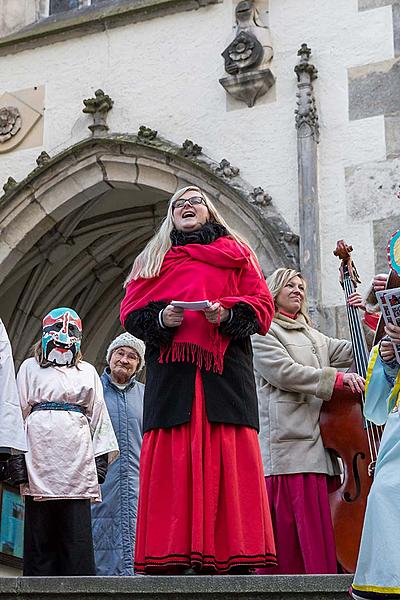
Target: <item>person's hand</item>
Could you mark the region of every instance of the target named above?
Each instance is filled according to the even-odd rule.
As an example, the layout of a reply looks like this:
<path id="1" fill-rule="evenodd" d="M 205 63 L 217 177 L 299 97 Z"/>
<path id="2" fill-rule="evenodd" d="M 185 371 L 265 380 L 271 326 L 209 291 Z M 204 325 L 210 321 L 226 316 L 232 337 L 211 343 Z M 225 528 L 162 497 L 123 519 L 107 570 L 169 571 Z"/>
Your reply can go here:
<path id="1" fill-rule="evenodd" d="M 399 345 L 400 343 L 400 329 L 397 325 L 393 325 L 389 323 L 385 326 L 385 332 L 390 339 L 390 342 L 395 343 L 393 344 Z"/>
<path id="2" fill-rule="evenodd" d="M 381 357 L 384 362 L 388 362 L 392 360 L 395 356 L 394 349 L 392 342 L 386 339 L 382 339 L 380 345 L 379 352 Z"/>
<path id="3" fill-rule="evenodd" d="M 169 304 L 162 312 L 162 321 L 165 327 L 176 327 L 180 326 L 183 320 L 184 312 L 183 308 L 173 306 L 173 305 Z"/>
<path id="4" fill-rule="evenodd" d="M 357 373 L 351 372 L 353 373 L 344 373 L 343 378 L 343 383 L 345 386 L 350 388 L 353 393 L 360 393 L 364 391 L 365 385 L 365 379 Z"/>
<path id="5" fill-rule="evenodd" d="M 366 310 L 366 308 L 361 295 L 359 292 L 352 292 L 354 293 L 350 294 L 347 300 L 348 304 L 353 307 L 358 308 L 364 311 Z"/>
<path id="6" fill-rule="evenodd" d="M 372 286 L 375 292 L 382 291 L 386 289 L 387 282 L 388 278 L 388 274 L 379 274 L 375 275 L 372 282 Z"/>
<path id="7" fill-rule="evenodd" d="M 204 313 L 208 321 L 213 324 L 221 323 L 229 319 L 229 310 L 221 306 L 220 302 L 215 302 L 208 309 L 204 309 Z"/>

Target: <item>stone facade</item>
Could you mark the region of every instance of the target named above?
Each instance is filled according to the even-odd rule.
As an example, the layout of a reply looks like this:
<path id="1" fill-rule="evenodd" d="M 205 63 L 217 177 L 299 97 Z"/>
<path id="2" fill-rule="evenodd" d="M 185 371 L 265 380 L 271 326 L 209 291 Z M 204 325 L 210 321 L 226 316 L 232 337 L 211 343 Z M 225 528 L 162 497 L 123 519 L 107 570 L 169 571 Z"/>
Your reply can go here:
<path id="1" fill-rule="evenodd" d="M 385 14 L 391 16 L 392 26 L 391 36 L 393 47 L 392 56 L 383 61 L 371 62 L 349 69 L 349 116 L 351 121 L 367 121 L 373 117 L 377 117 L 384 121 L 384 142 L 383 153 L 374 161 L 362 162 L 346 169 L 346 182 L 348 209 L 356 222 L 370 222 L 372 226 L 374 265 L 376 271 L 387 271 L 386 248 L 388 239 L 400 225 L 400 201 L 397 195 L 400 189 L 400 178 L 399 165 L 400 149 L 398 133 L 400 132 L 400 90 L 398 82 L 399 75 L 400 33 L 400 3 L 396 0 L 359 0 L 359 11 L 366 11 L 370 14 Z"/>
<path id="2" fill-rule="evenodd" d="M 19 30 L 24 26 L 36 21 L 40 18 L 47 14 L 49 0 L 0 0 L 0 37 L 5 36 Z"/>
<path id="3" fill-rule="evenodd" d="M 273 52 L 268 58 L 275 85 L 251 107 L 228 95 L 218 81 L 226 75 L 222 53 L 234 39 L 237 2 L 196 0 L 129 3 L 118 0 L 114 3 L 100 2 L 97 17 L 94 9 L 43 21 L 0 41 L 0 65 L 3 76 L 3 93 L 42 87 L 44 92 L 43 138 L 31 147 L 18 146 L 3 154 L 0 163 L 0 188 L 8 182 L 7 193 L 0 201 L 0 277 L 2 281 L 2 305 L 5 321 L 16 322 L 14 307 L 38 324 L 44 304 L 28 304 L 29 290 L 37 287 L 43 295 L 55 263 L 61 268 L 65 256 L 77 244 L 75 231 L 94 231 L 96 219 L 109 229 L 110 235 L 123 235 L 113 217 L 102 219 L 104 212 L 130 210 L 137 216 L 127 229 L 140 238 L 141 206 L 146 206 L 146 236 L 128 251 L 121 262 L 124 272 L 157 223 L 169 193 L 188 175 L 218 198 L 230 198 L 218 204 L 238 230 L 250 238 L 267 272 L 280 265 L 295 264 L 299 217 L 298 155 L 294 111 L 296 105 L 298 49 L 304 42 L 312 48 L 312 61 L 319 73 L 314 83 L 315 107 L 319 116 L 318 177 L 321 301 L 329 331 L 340 330 L 342 293 L 337 281 L 338 260 L 331 255 L 337 240 L 343 238 L 355 247 L 354 256 L 362 279 L 366 284 L 381 263 L 383 239 L 400 212 L 400 200 L 396 197 L 399 153 L 396 38 L 398 3 L 361 0 L 339 0 L 333 4 L 311 0 L 254 0 L 261 22 L 268 26 Z M 147 165 L 146 176 L 138 185 L 136 162 L 147 158 L 137 154 L 131 164 L 114 150 L 106 167 L 100 159 L 87 164 L 85 177 L 74 172 L 77 148 L 90 134 L 87 128 L 95 125 L 93 112 L 82 114 L 82 101 L 93 99 L 100 89 L 114 101 L 97 136 L 115 140 L 135 137 L 142 126 L 158 133 L 154 139 L 140 135 L 143 146 L 169 139 L 180 162 L 171 168 L 169 150 L 164 153 L 164 166 L 157 169 Z M 115 266 L 114 239 L 104 256 L 111 257 L 106 272 L 122 281 L 124 274 Z M 51 158 L 46 173 L 37 171 L 36 159 L 44 150 Z M 50 262 L 48 274 L 35 269 L 35 261 L 44 257 Z M 61 155 L 67 170 L 61 175 L 54 166 Z M 94 256 L 90 253 L 93 273 L 103 286 Z M 73 212 L 81 210 L 85 199 L 87 216 Z M 90 301 L 83 295 L 80 301 L 90 310 Z M 49 260 L 49 240 L 56 246 Z M 117 297 L 109 314 L 116 316 Z M 192 165 L 181 178 L 182 165 Z M 58 292 L 48 300 L 63 298 Z M 36 198 L 40 186 L 43 201 Z M 46 191 L 44 182 L 52 174 Z M 115 189 L 107 181 L 119 182 Z M 75 224 L 78 217 L 86 224 Z"/>

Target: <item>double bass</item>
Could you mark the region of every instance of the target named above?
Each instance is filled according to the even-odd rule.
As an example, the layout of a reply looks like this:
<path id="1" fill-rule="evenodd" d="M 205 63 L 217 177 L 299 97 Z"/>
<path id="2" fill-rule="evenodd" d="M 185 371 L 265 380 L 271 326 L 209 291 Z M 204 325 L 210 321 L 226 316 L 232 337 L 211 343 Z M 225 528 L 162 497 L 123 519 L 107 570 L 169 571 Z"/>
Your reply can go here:
<path id="1" fill-rule="evenodd" d="M 363 413 L 364 395 L 345 390 L 333 394 L 329 402 L 324 403 L 320 417 L 320 427 L 324 446 L 340 459 L 342 466 L 342 474 L 340 486 L 334 491 L 329 496 L 337 553 L 337 560 L 345 571 L 354 573 L 356 565 L 361 536 L 367 497 L 372 483 L 374 466 L 383 429 L 365 420 Z M 354 370 L 364 378 L 367 370 L 369 354 L 361 321 L 360 310 L 347 303 L 348 297 L 353 293 L 360 282 L 357 271 L 351 258 L 352 247 L 346 245 L 344 241 L 340 240 L 334 253 L 341 260 L 340 279 L 344 291 L 354 358 Z"/>

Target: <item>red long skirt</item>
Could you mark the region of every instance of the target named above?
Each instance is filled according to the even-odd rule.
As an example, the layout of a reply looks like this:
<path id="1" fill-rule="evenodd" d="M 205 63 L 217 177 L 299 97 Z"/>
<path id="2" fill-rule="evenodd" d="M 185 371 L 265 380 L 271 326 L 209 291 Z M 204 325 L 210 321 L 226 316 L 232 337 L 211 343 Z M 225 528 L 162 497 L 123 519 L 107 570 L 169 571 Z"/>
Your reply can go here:
<path id="1" fill-rule="evenodd" d="M 259 574 L 334 574 L 338 572 L 334 534 L 329 504 L 327 476 L 323 474 L 307 473 L 269 476 L 265 478 L 272 514 L 278 562 L 277 568 L 259 570 Z"/>
<path id="2" fill-rule="evenodd" d="M 135 572 L 140 573 L 173 573 L 186 568 L 226 574 L 232 567 L 257 567 L 273 565 L 276 561 L 272 527 L 258 441 L 257 432 L 249 427 L 209 423 L 206 416 L 204 394 L 199 370 L 196 375 L 195 392 L 191 422 L 171 428 L 151 430 L 144 435 L 140 463 L 140 489 L 135 554 Z"/>

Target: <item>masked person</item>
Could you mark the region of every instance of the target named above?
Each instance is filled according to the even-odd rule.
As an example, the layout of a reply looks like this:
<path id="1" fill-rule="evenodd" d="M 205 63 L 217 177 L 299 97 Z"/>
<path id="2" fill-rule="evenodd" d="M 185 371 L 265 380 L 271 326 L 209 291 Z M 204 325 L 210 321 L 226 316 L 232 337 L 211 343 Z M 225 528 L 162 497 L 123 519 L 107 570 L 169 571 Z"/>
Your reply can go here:
<path id="1" fill-rule="evenodd" d="M 0 480 L 7 478 L 13 469 L 12 462 L 21 460 L 17 457 L 19 453 L 26 451 L 26 444 L 24 426 L 20 408 L 17 389 L 15 379 L 15 373 L 11 345 L 4 324 L 0 318 Z M 11 458 L 11 464 L 8 460 L 12 451 L 17 454 Z"/>
<path id="2" fill-rule="evenodd" d="M 108 576 L 130 576 L 134 574 L 133 566 L 137 509 L 139 490 L 139 464 L 142 441 L 142 425 L 144 385 L 136 380 L 137 373 L 144 367 L 145 343 L 128 333 L 123 333 L 110 343 L 106 356 L 108 365 L 101 376 L 105 400 L 118 441 L 120 452 L 119 458 L 109 467 L 106 480 L 101 487 L 102 503 L 92 504 L 92 520 L 96 567 L 97 575 Z"/>
<path id="3" fill-rule="evenodd" d="M 35 345 L 35 356 L 23 362 L 17 376 L 17 383 L 27 439 L 26 468 L 25 483 L 21 485 L 21 493 L 25 498 L 24 558 L 23 574 L 36 576 L 95 575 L 91 522 L 90 502 L 101 500 L 99 482 L 104 480 L 108 464 L 118 456 L 118 445 L 104 400 L 101 382 L 93 366 L 82 360 L 80 349 L 82 333 L 81 319 L 73 309 L 63 307 L 52 310 L 43 320 L 42 340 Z"/>

